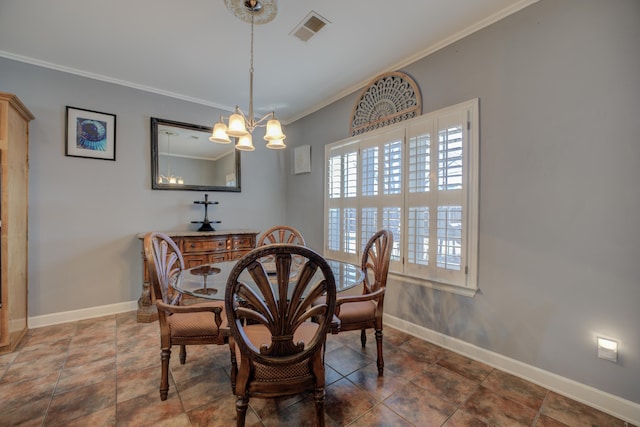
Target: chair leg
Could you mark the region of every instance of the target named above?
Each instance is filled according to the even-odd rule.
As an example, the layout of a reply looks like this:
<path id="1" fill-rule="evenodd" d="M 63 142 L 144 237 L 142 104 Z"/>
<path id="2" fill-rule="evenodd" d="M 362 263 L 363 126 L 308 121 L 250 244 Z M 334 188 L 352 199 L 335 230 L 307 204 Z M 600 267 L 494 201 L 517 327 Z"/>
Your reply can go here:
<path id="1" fill-rule="evenodd" d="M 235 353 L 234 349 L 231 349 L 231 370 L 230 375 L 231 379 L 232 393 L 235 394 L 236 392 L 236 379 L 238 371 L 237 362 Z"/>
<path id="2" fill-rule="evenodd" d="M 237 427 L 245 427 L 245 422 L 246 414 L 249 400 L 248 397 L 239 397 L 236 402 Z"/>
<path id="3" fill-rule="evenodd" d="M 186 362 L 186 346 L 184 345 L 180 345 L 180 353 L 179 358 L 180 360 L 180 364 L 185 364 Z"/>
<path id="4" fill-rule="evenodd" d="M 316 388 L 314 391 L 314 395 L 315 405 L 317 420 L 317 427 L 325 427 L 324 410 L 324 406 L 325 392 L 324 388 Z"/>
<path id="5" fill-rule="evenodd" d="M 383 375 L 384 364 L 383 355 L 383 334 L 382 329 L 376 329 L 375 334 L 377 346 L 377 359 L 378 375 L 381 376 Z"/>
<path id="6" fill-rule="evenodd" d="M 365 329 L 362 329 L 361 332 L 361 340 L 362 348 L 365 348 L 366 342 L 366 334 Z"/>
<path id="7" fill-rule="evenodd" d="M 159 391 L 161 400 L 164 401 L 167 399 L 169 387 L 168 377 L 169 365 L 171 350 L 169 349 L 162 349 L 161 354 L 161 380 L 160 387 Z"/>

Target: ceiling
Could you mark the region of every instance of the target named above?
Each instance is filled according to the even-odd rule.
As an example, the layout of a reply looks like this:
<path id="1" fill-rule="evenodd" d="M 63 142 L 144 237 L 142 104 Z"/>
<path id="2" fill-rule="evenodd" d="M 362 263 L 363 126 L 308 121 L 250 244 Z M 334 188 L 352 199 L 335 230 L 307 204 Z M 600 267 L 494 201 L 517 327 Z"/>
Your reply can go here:
<path id="1" fill-rule="evenodd" d="M 0 0 L 0 56 L 77 74 L 216 107 L 229 111 L 237 104 L 246 114 L 249 102 L 250 25 L 237 18 L 226 8 L 224 0 L 56 0 Z M 279 0 L 277 4 L 278 14 L 272 22 L 255 26 L 254 57 L 254 109 L 258 117 L 273 110 L 284 123 L 296 120 L 364 86 L 379 74 L 398 69 L 442 47 L 533 3 L 538 0 Z M 330 22 L 307 42 L 300 41 L 289 33 L 313 11 Z"/>

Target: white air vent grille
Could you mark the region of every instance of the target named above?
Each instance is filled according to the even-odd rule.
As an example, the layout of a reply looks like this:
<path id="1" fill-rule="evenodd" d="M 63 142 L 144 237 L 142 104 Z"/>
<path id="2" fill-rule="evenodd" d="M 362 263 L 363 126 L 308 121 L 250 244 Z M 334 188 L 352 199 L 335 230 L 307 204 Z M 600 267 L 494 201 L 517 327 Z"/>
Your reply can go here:
<path id="1" fill-rule="evenodd" d="M 290 33 L 290 34 L 302 41 L 306 42 L 314 36 L 327 25 L 329 21 L 318 14 L 312 10 Z"/>

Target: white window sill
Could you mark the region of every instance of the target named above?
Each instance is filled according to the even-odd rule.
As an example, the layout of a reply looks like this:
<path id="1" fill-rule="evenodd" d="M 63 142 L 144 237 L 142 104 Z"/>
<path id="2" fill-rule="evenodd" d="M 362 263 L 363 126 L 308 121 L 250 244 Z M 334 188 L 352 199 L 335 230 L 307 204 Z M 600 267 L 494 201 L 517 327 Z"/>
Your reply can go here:
<path id="1" fill-rule="evenodd" d="M 412 284 L 455 294 L 469 297 L 473 297 L 480 290 L 476 288 L 467 288 L 455 285 L 421 279 L 396 273 L 390 272 L 388 273 L 389 278 L 399 282 L 409 283 Z"/>

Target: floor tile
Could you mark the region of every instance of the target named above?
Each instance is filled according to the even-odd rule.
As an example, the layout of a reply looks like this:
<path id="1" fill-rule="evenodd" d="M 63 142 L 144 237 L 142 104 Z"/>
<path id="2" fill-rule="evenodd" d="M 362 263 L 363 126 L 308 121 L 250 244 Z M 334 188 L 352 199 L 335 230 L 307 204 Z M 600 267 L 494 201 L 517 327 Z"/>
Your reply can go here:
<path id="1" fill-rule="evenodd" d="M 479 386 L 479 382 L 472 380 L 438 365 L 427 365 L 421 373 L 411 380 L 412 383 L 421 388 L 431 395 L 437 396 L 447 401 L 455 404 L 459 404 L 468 398 Z"/>
<path id="2" fill-rule="evenodd" d="M 7 368 L 14 361 L 16 357 L 19 353 L 16 351 L 12 352 L 3 354 L 0 355 L 0 371 Z M 2 377 L 0 373 L 0 380 L 1 378 Z"/>
<path id="3" fill-rule="evenodd" d="M 367 367 L 360 369 L 347 376 L 350 381 L 366 391 L 374 397 L 377 401 L 381 401 L 397 391 L 402 389 L 408 385 L 409 381 L 405 378 L 393 373 L 389 371 L 385 372 L 383 376 L 378 376 L 375 361 Z"/>
<path id="4" fill-rule="evenodd" d="M 236 398 L 229 393 L 223 397 L 210 402 L 205 405 L 199 407 L 188 412 L 188 416 L 192 426 L 197 427 L 235 426 L 236 418 Z M 250 407 L 247 412 L 245 422 L 245 427 L 262 427 L 262 424 L 256 415 Z"/>
<path id="5" fill-rule="evenodd" d="M 59 393 L 111 379 L 115 382 L 116 376 L 116 368 L 115 357 L 104 359 L 74 367 L 65 367 L 60 373 L 55 393 Z"/>
<path id="6" fill-rule="evenodd" d="M 435 363 L 461 375 L 476 381 L 483 381 L 489 374 L 493 368 L 483 363 L 474 360 L 462 355 L 449 351 L 445 351 L 440 359 Z"/>
<path id="7" fill-rule="evenodd" d="M 541 413 L 565 424 L 570 427 L 589 426 L 605 426 L 609 427 L 618 426 L 625 426 L 624 422 L 605 413 L 578 402 L 572 400 L 553 392 L 549 392 L 549 394 L 543 403 Z"/>
<path id="8" fill-rule="evenodd" d="M 118 352 L 116 358 L 116 367 L 118 376 L 127 374 L 128 372 L 141 370 L 155 365 L 159 373 L 161 361 L 160 356 L 160 350 L 159 346 L 147 347 L 145 346 L 139 349 L 134 349 L 128 352 Z"/>
<path id="9" fill-rule="evenodd" d="M 58 371 L 54 371 L 39 377 L 33 378 L 15 383 L 4 382 L 0 383 L 0 409 L 4 410 L 8 410 L 13 406 L 18 406 L 27 402 L 47 398 L 51 399 L 60 375 Z"/>
<path id="10" fill-rule="evenodd" d="M 221 366 L 216 362 L 216 358 L 213 351 L 214 345 L 200 345 L 196 346 L 187 346 L 187 358 L 185 364 L 181 364 L 179 358 L 179 347 L 175 346 L 172 352 L 170 362 L 170 367 L 172 374 L 177 382 L 183 382 L 192 377 L 197 377 L 202 375 L 209 374 Z M 228 351 L 225 351 L 225 356 L 228 356 Z M 218 348 L 223 346 L 214 346 Z"/>
<path id="11" fill-rule="evenodd" d="M 19 383 L 27 380 L 45 377 L 52 373 L 56 373 L 56 377 L 63 367 L 66 360 L 66 353 L 61 354 L 57 353 L 53 353 L 48 355 L 42 355 L 35 364 L 31 359 L 25 362 L 15 362 L 8 367 L 2 378 L 2 383 Z"/>
<path id="12" fill-rule="evenodd" d="M 1 414 L 3 425 L 10 426 L 43 426 L 43 420 L 51 399 L 50 396 L 36 400 L 33 399 L 27 402 L 12 406 L 5 409 L 3 406 Z"/>
<path id="13" fill-rule="evenodd" d="M 231 391 L 229 346 L 207 345 L 187 346 L 187 362 L 183 366 L 179 360 L 179 347 L 174 346 L 170 360 L 168 400 L 160 401 L 159 390 L 161 373 L 160 360 L 159 328 L 157 323 L 137 323 L 136 311 L 30 330 L 14 352 L 0 356 L 0 426 L 44 427 L 55 426 L 76 427 L 95 426 L 170 427 L 235 426 L 236 398 Z M 378 376 L 376 342 L 372 331 L 368 331 L 365 349 L 360 344 L 360 331 L 349 331 L 327 337 L 325 357 L 325 422 L 328 427 L 401 426 L 445 426 L 449 427 L 524 426 L 551 427 L 589 426 L 624 426 L 622 421 L 514 376 L 387 326 L 383 336 L 384 376 Z M 245 425 L 249 427 L 315 426 L 315 404 L 311 392 L 283 398 L 271 399 L 251 398 Z"/>
<path id="14" fill-rule="evenodd" d="M 117 424 L 123 426 L 136 425 L 137 422 L 143 422 L 143 425 L 156 425 L 186 414 L 181 401 L 175 387 L 170 387 L 167 400 L 161 401 L 158 393 L 153 393 L 141 396 L 121 402 L 117 403 Z"/>
<path id="15" fill-rule="evenodd" d="M 326 353 L 325 358 L 325 364 L 329 365 L 334 370 L 343 375 L 347 375 L 367 365 L 372 361 L 361 352 L 343 346 Z"/>
<path id="16" fill-rule="evenodd" d="M 382 403 L 411 423 L 417 426 L 440 426 L 452 415 L 456 408 L 456 405 L 425 392 L 425 390 L 418 387 L 407 387 L 406 389 L 396 392 Z"/>
<path id="17" fill-rule="evenodd" d="M 488 424 L 476 417 L 462 410 L 457 410 L 445 423 L 442 427 L 489 427 L 489 424 Z"/>
<path id="18" fill-rule="evenodd" d="M 36 361 L 40 364 L 43 359 L 66 359 L 71 339 L 69 336 L 61 339 L 35 343 L 28 343 L 19 353 L 13 363 L 23 363 Z"/>
<path id="19" fill-rule="evenodd" d="M 397 347 L 400 349 L 415 355 L 420 359 L 428 363 L 433 363 L 443 356 L 445 350 L 441 347 L 414 337 L 410 337 Z"/>
<path id="20" fill-rule="evenodd" d="M 117 425 L 116 420 L 116 406 L 115 405 L 96 411 L 84 416 L 79 417 L 64 423 L 64 427 L 85 427 L 89 426 L 104 427 L 114 427 Z"/>
<path id="21" fill-rule="evenodd" d="M 91 363 L 99 361 L 107 361 L 115 363 L 116 357 L 116 349 L 113 344 L 113 342 L 109 343 L 104 343 L 93 345 L 74 345 L 70 346 L 65 364 L 65 368 L 70 368 L 82 366 Z"/>
<path id="22" fill-rule="evenodd" d="M 385 372 L 390 371 L 409 380 L 414 378 L 422 372 L 429 363 L 423 359 L 420 355 L 408 352 L 399 348 L 386 351 L 384 355 L 385 366 L 384 368 Z"/>
<path id="23" fill-rule="evenodd" d="M 159 366 L 149 366 L 149 367 L 137 370 L 130 371 L 125 374 L 121 374 L 117 376 L 117 402 L 120 403 L 136 397 L 148 395 L 156 395 L 160 400 L 159 390 L 161 375 L 161 371 Z M 170 387 L 174 384 L 170 380 Z"/>
<path id="24" fill-rule="evenodd" d="M 313 427 L 317 426 L 317 416 L 313 396 L 309 395 L 307 397 L 277 412 L 272 413 L 267 417 L 262 419 L 262 422 L 265 427 Z M 347 424 L 334 420 L 327 411 L 327 403 L 325 400 L 325 423 L 326 427 L 337 427 Z"/>
<path id="25" fill-rule="evenodd" d="M 116 404 L 116 383 L 115 379 L 109 379 L 102 382 L 75 389 L 65 392 L 55 393 L 45 419 L 45 426 L 64 426 L 76 418 L 83 417 Z"/>
<path id="26" fill-rule="evenodd" d="M 409 427 L 413 425 L 401 417 L 386 406 L 384 405 L 378 405 L 354 421 L 353 423 L 349 424 L 349 427 L 369 427 L 373 426 L 380 427 Z"/>
<path id="27" fill-rule="evenodd" d="M 217 399 L 223 398 L 225 396 L 231 394 L 230 379 L 221 367 L 197 377 L 190 377 L 188 380 L 180 382 L 174 378 L 175 383 L 180 395 L 183 405 L 185 411 L 189 411 Z"/>
<path id="28" fill-rule="evenodd" d="M 71 337 L 75 334 L 77 326 L 77 322 L 67 323 L 39 328 L 30 331 L 30 333 L 24 343 L 25 346 L 29 346 L 37 344 L 46 343 L 69 339 Z"/>
<path id="29" fill-rule="evenodd" d="M 532 383 L 510 374 L 497 370 L 493 370 L 489 375 L 482 383 L 483 387 L 490 389 L 506 397 L 516 401 L 537 411 L 541 407 L 542 403 L 548 392 L 545 388 Z"/>
<path id="30" fill-rule="evenodd" d="M 393 347 L 398 347 L 406 342 L 416 338 L 406 333 L 393 328 L 384 327 L 383 332 L 383 342 Z"/>
<path id="31" fill-rule="evenodd" d="M 492 426 L 501 427 L 530 426 L 536 417 L 537 411 L 500 395 L 500 394 L 481 386 L 461 407 L 462 410 L 476 418 Z"/>
<path id="32" fill-rule="evenodd" d="M 329 385 L 337 381 L 342 378 L 342 375 L 332 368 L 329 365 L 325 364 L 325 385 Z"/>
<path id="33" fill-rule="evenodd" d="M 346 425 L 351 422 L 370 409 L 377 403 L 374 397 L 347 379 L 344 378 L 326 388 L 325 409 L 327 416 L 340 425 Z"/>
<path id="34" fill-rule="evenodd" d="M 298 403 L 299 402 L 305 400 L 309 395 L 309 393 L 303 393 L 290 396 L 267 399 L 259 398 L 251 398 L 249 404 L 253 410 L 261 419 L 265 419 L 276 413 L 284 411 L 287 408 Z"/>
<path id="35" fill-rule="evenodd" d="M 533 426 L 538 427 L 567 427 L 567 425 L 548 416 L 543 414 L 539 414 L 538 418 Z"/>

